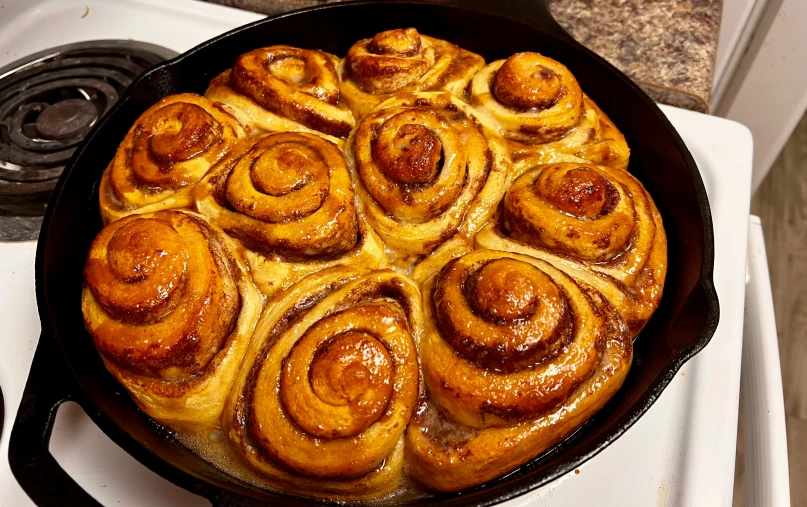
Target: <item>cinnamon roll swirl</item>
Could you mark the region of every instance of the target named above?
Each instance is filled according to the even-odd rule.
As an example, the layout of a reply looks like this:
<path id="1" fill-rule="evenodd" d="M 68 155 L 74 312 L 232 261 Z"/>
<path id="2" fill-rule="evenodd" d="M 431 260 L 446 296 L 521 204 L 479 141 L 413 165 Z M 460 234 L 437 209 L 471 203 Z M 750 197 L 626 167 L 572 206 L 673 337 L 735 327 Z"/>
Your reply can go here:
<path id="1" fill-rule="evenodd" d="M 569 274 L 583 280 L 603 293 L 620 312 L 628 324 L 633 334 L 637 334 L 658 306 L 663 289 L 667 265 L 667 243 L 661 217 L 652 199 L 639 181 L 625 171 L 591 164 L 569 163 L 538 165 L 534 162 L 541 157 L 528 157 L 515 164 L 516 172 L 527 171 L 515 180 L 505 196 L 500 219 L 486 226 L 475 239 L 481 247 L 521 253 L 544 259 Z"/>
<path id="2" fill-rule="evenodd" d="M 141 409 L 156 421 L 177 428 L 199 430 L 217 425 L 262 308 L 262 299 L 253 285 L 232 241 L 221 231 L 196 214 L 177 211 L 160 211 L 123 218 L 105 227 L 92 243 L 84 272 L 85 282 L 82 297 L 82 307 L 85 324 L 107 368 L 128 391 Z"/>
<path id="3" fill-rule="evenodd" d="M 396 93 L 407 91 L 447 91 L 458 97 L 463 95 L 473 75 L 484 66 L 484 58 L 448 42 L 419 34 L 415 28 L 382 31 L 370 39 L 363 39 L 352 46 L 339 66 L 340 86 L 343 100 L 351 109 L 357 119 L 364 117 L 377 105 Z"/>
<path id="4" fill-rule="evenodd" d="M 624 137 L 603 111 L 583 92 L 573 74 L 561 63 L 540 54 L 525 52 L 489 64 L 474 77 L 471 86 L 471 101 L 474 106 L 488 111 L 501 125 L 502 135 L 509 140 L 514 159 L 527 154 L 542 156 L 543 163 L 582 160 L 624 169 L 628 165 L 629 150 Z"/>
<path id="5" fill-rule="evenodd" d="M 406 434 L 407 469 L 419 482 L 437 491 L 455 491 L 477 485 L 513 470 L 569 435 L 604 405 L 620 387 L 632 362 L 632 344 L 625 322 L 598 291 L 541 260 L 528 256 L 488 250 L 476 250 L 452 261 L 424 284 L 424 333 L 419 352 L 427 392 L 420 400 Z"/>
<path id="6" fill-rule="evenodd" d="M 353 186 L 342 154 L 336 146 L 321 136 L 307 133 L 288 132 L 261 136 L 241 143 L 199 185 L 196 192 L 198 210 L 244 244 L 250 251 L 245 254 L 257 286 L 269 297 L 304 275 L 335 264 L 357 263 L 369 268 L 382 267 L 386 262 L 383 243 L 356 215 Z"/>
<path id="7" fill-rule="evenodd" d="M 314 130 L 338 138 L 346 138 L 355 124 L 351 111 L 340 101 L 339 80 L 337 74 L 338 58 L 328 53 L 279 45 L 254 50 L 239 56 L 233 67 L 212 80 L 204 96 L 221 103 L 252 129 L 265 132 L 300 131 Z"/>
<path id="8" fill-rule="evenodd" d="M 391 489 L 401 480 L 403 461 L 403 432 L 411 416 L 419 391 L 419 375 L 416 345 L 423 329 L 419 287 L 405 276 L 389 270 L 369 271 L 361 268 L 337 266 L 303 278 L 269 306 L 260 321 L 234 389 L 224 421 L 225 430 L 237 452 L 256 470 L 270 481 L 292 491 L 335 498 L 378 495 Z"/>
<path id="9" fill-rule="evenodd" d="M 392 252 L 393 261 L 399 268 L 408 269 L 430 255 L 415 271 L 414 276 L 418 281 L 443 265 L 449 257 L 468 248 L 473 234 L 492 216 L 508 182 L 510 167 L 509 153 L 502 139 L 494 132 L 491 119 L 446 92 L 420 92 L 399 94 L 383 103 L 361 121 L 348 140 L 347 160 L 354 174 L 360 211 Z"/>
<path id="10" fill-rule="evenodd" d="M 99 191 L 100 209 L 104 222 L 108 223 L 133 213 L 145 213 L 171 208 L 190 208 L 193 204 L 191 186 L 199 181 L 219 159 L 223 157 L 238 140 L 246 136 L 242 126 L 233 116 L 206 98 L 193 94 L 180 94 L 166 97 L 144 112 L 130 129 L 102 178 Z"/>

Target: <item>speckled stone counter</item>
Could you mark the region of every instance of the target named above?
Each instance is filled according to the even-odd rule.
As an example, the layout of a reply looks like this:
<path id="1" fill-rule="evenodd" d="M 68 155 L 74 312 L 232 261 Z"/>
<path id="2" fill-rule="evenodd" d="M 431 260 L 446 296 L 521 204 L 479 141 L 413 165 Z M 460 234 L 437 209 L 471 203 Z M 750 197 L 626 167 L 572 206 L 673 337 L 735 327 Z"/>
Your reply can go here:
<path id="1" fill-rule="evenodd" d="M 708 107 L 722 11 L 722 0 L 550 0 L 551 9 L 558 22 L 579 41 L 609 61 L 641 85 L 656 101 L 703 112 L 708 111 Z"/>
<path id="2" fill-rule="evenodd" d="M 602 56 L 642 86 L 656 101 L 707 113 L 722 10 L 722 0 L 550 0 L 550 7 L 558 22 L 579 41 Z M 271 15 L 338 0 L 207 0 L 213 2 Z"/>

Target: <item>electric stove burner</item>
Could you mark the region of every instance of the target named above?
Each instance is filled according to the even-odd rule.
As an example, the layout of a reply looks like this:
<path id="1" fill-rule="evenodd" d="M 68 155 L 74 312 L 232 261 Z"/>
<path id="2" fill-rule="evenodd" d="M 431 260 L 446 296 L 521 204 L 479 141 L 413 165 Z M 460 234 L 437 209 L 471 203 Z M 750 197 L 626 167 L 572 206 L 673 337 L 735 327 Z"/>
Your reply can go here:
<path id="1" fill-rule="evenodd" d="M 69 160 L 78 145 L 101 116 L 110 109 L 134 78 L 153 65 L 178 54 L 166 48 L 136 41 L 111 40 L 79 43 L 52 48 L 26 57 L 0 69 L 0 241 L 36 239 L 47 201 L 64 166 Z"/>

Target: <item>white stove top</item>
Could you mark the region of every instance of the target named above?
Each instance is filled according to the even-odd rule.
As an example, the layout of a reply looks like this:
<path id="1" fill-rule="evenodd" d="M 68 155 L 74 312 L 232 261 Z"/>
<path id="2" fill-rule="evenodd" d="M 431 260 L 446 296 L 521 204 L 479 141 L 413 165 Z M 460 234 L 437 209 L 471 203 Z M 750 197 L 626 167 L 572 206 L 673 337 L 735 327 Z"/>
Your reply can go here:
<path id="1" fill-rule="evenodd" d="M 598 505 L 611 506 L 688 505 L 731 506 L 739 393 L 752 143 L 748 129 L 734 122 L 668 107 L 662 107 L 694 155 L 707 187 L 715 225 L 716 258 L 714 279 L 721 305 L 720 324 L 709 346 L 684 366 L 656 404 L 619 440 L 577 470 L 536 491 L 506 503 L 510 506 L 557 506 Z M 53 46 L 86 40 L 131 38 L 160 45 L 181 52 L 234 27 L 258 19 L 259 15 L 190 0 L 163 2 L 156 0 L 49 0 L 40 2 L 0 0 L 0 67 L 20 57 Z M 152 473 L 109 440 L 74 403 L 66 403 L 59 409 L 50 448 L 59 464 L 96 499 L 105 505 L 193 506 L 210 504 L 204 499 L 187 492 Z M 4 323 L 3 350 L 0 354 L 0 382 L 5 400 L 5 419 L 0 442 L 0 507 L 33 505 L 14 479 L 7 464 L 8 439 L 40 332 L 34 289 L 35 243 L 0 243 L 0 322 Z"/>

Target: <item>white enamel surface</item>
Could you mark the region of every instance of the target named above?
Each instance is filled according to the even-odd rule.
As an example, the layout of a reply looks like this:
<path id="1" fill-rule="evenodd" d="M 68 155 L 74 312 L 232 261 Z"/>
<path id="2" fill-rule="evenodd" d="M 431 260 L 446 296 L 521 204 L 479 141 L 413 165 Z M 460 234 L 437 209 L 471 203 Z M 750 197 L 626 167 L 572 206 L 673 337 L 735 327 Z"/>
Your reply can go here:
<path id="1" fill-rule="evenodd" d="M 706 181 L 715 223 L 716 251 L 715 281 L 721 304 L 721 322 L 711 344 L 684 367 L 651 410 L 620 439 L 581 468 L 543 488 L 505 504 L 511 506 L 554 506 L 583 505 L 626 506 L 684 505 L 730 506 L 733 480 L 742 334 L 746 244 L 751 170 L 751 136 L 746 128 L 730 121 L 668 107 L 662 107 L 690 149 Z M 0 65 L 47 47 L 84 40 L 129 37 L 182 51 L 238 25 L 257 19 L 257 15 L 193 1 L 158 2 L 146 0 L 13 2 L 0 1 Z M 77 405 L 67 403 L 59 411 L 50 447 L 58 462 L 94 497 L 106 505 L 136 506 L 141 505 L 209 505 L 204 499 L 194 496 L 156 476 L 112 443 L 89 419 Z M 0 443 L 0 506 L 32 505 L 9 471 L 7 457 L 8 438 L 39 335 L 33 272 L 35 245 L 30 243 L 0 244 L 0 319 L 4 328 L 0 358 L 0 379 L 6 406 L 5 423 Z M 87 4 L 90 14 L 81 18 Z"/>
<path id="2" fill-rule="evenodd" d="M 745 487 L 746 505 L 753 506 L 786 507 L 791 506 L 786 427 L 779 348 L 766 252 L 760 218 L 752 215 L 749 230 L 748 252 L 749 278 L 746 291 L 745 322 L 742 361 L 741 395 L 743 399 L 745 472 L 747 479 Z"/>

